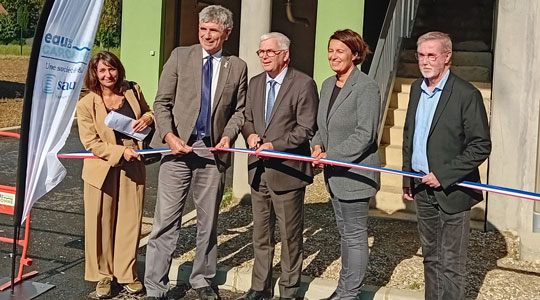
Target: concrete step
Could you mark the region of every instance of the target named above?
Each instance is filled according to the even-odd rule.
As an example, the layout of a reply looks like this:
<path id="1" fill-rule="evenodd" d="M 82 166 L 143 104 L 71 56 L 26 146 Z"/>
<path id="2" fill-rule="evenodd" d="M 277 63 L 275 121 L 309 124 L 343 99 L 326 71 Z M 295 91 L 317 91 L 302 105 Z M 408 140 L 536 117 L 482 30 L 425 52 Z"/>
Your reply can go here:
<path id="1" fill-rule="evenodd" d="M 400 143 L 399 145 L 393 144 L 395 145 L 385 144 L 381 143 L 381 144 L 379 148 L 379 154 L 382 166 L 399 166 L 398 168 L 400 169 L 402 165 L 402 146 Z"/>
<path id="2" fill-rule="evenodd" d="M 402 188 L 403 180 L 402 176 L 393 174 L 385 173 L 381 172 L 380 176 L 381 186 L 395 187 L 392 189 Z M 393 168 L 389 166 L 388 168 Z"/>
<path id="3" fill-rule="evenodd" d="M 391 96 L 389 106 L 389 108 L 398 109 L 407 109 L 409 98 L 409 94 L 407 93 L 402 93 L 404 92 L 398 93 L 394 92 Z M 407 86 L 407 88 L 410 89 L 410 85 Z"/>
<path id="4" fill-rule="evenodd" d="M 399 191 L 388 190 L 385 186 L 381 184 L 381 190 L 378 191 L 374 199 L 370 203 L 371 208 L 376 208 L 388 214 L 393 214 L 399 211 L 415 212 L 414 201 L 407 201 L 403 199 L 402 194 L 402 190 L 400 186 Z"/>
<path id="5" fill-rule="evenodd" d="M 468 81 L 475 82 L 491 82 L 491 72 L 489 68 L 482 67 L 476 66 L 452 66 L 450 70 L 460 77 Z M 417 78 L 421 76 L 421 74 L 416 63 L 400 63 L 398 69 L 397 75 L 400 77 L 408 77 Z"/>
<path id="6" fill-rule="evenodd" d="M 393 145 L 401 145 L 403 142 L 403 126 L 391 126 L 385 125 L 383 131 L 382 137 L 381 139 L 381 143 Z"/>
<path id="7" fill-rule="evenodd" d="M 394 86 L 393 91 L 399 93 L 404 93 L 408 94 L 410 91 L 410 85 L 419 77 L 414 78 L 400 77 L 396 77 L 394 84 Z"/>
<path id="8" fill-rule="evenodd" d="M 492 68 L 492 53 L 488 52 L 473 52 L 457 51 L 452 52 L 452 66 L 478 66 L 487 68 L 491 70 Z M 400 57 L 400 62 L 412 63 L 416 64 L 417 61 L 415 57 L 416 50 L 411 49 L 402 51 Z"/>
<path id="9" fill-rule="evenodd" d="M 453 51 L 467 51 L 471 52 L 484 51 L 491 51 L 491 46 L 490 42 L 470 35 L 459 39 L 453 39 L 453 45 L 452 47 Z M 433 28 L 415 28 L 412 33 L 412 37 L 403 41 L 403 49 L 416 49 L 417 47 L 416 42 L 419 36 L 429 31 L 433 31 Z M 479 35 L 484 36 L 490 32 L 481 32 Z"/>
<path id="10" fill-rule="evenodd" d="M 385 125 L 393 126 L 395 125 L 399 126 L 403 126 L 405 122 L 405 119 L 407 111 L 406 109 L 393 108 L 389 108 L 387 112 L 387 115 Z"/>
<path id="11" fill-rule="evenodd" d="M 397 166 L 401 167 L 403 163 L 402 150 L 402 145 L 400 144 L 398 145 L 388 145 L 385 149 L 385 162 L 384 162 L 386 166 Z"/>
<path id="12" fill-rule="evenodd" d="M 427 13 L 421 9 L 418 13 L 414 24 L 415 28 L 437 28 L 437 30 L 443 30 L 453 37 L 453 34 L 462 32 L 464 29 L 473 32 L 491 29 L 493 17 L 493 11 L 489 12 L 476 11 L 467 9 L 468 10 L 448 9 L 436 9 Z"/>
<path id="13" fill-rule="evenodd" d="M 407 108 L 410 89 L 411 84 L 419 77 L 414 78 L 410 78 L 398 77 L 395 81 L 394 88 L 394 92 L 400 93 L 396 97 L 396 99 L 391 99 L 390 107 L 397 108 Z M 490 101 L 491 97 L 491 82 L 470 82 L 478 89 L 479 89 L 485 102 Z M 396 104 L 395 106 L 392 104 Z"/>

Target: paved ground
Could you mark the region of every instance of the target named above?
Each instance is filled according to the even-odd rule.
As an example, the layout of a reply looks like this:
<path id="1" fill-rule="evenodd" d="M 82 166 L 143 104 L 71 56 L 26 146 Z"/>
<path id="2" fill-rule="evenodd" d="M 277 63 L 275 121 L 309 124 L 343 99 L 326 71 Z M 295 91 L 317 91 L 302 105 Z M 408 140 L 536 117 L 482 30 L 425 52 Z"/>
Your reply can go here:
<path id="1" fill-rule="evenodd" d="M 39 270 L 39 274 L 32 279 L 38 282 L 54 284 L 55 288 L 38 299 L 82 299 L 93 290 L 94 284 L 84 281 L 84 225 L 81 172 L 82 161 L 77 159 L 63 159 L 62 161 L 67 170 L 67 176 L 59 185 L 35 204 L 32 210 L 31 239 L 29 254 L 34 263 L 30 270 Z M 18 143 L 15 138 L 0 137 L 0 185 L 16 186 L 16 166 L 18 154 Z M 159 164 L 157 163 L 147 167 L 147 179 L 148 187 L 144 210 L 144 216 L 153 216 Z M 0 243 L 0 278 L 9 277 L 11 270 L 11 245 Z M 8 215 L 0 214 L 0 236 L 13 237 L 13 218 Z M 83 150 L 77 135 L 76 123 L 62 152 L 74 152 Z M 192 206 L 189 202 L 185 212 L 192 210 Z"/>
<path id="2" fill-rule="evenodd" d="M 84 299 L 94 290 L 94 283 L 84 282 L 84 240 L 81 165 L 80 160 L 62 160 L 68 171 L 66 179 L 56 188 L 37 202 L 32 211 L 32 234 L 29 254 L 34 260 L 34 265 L 28 269 L 41 272 L 32 280 L 57 286 L 37 299 Z M 475 229 L 471 236 L 468 282 L 467 287 L 469 298 L 487 300 L 502 299 L 540 299 L 540 265 L 521 264 L 514 259 L 519 256 L 516 238 L 513 245 L 497 231 L 484 233 Z M 415 222 L 369 218 L 370 260 L 365 284 L 417 291 L 423 290 L 423 275 Z M 332 211 L 320 175 L 314 184 L 309 187 L 306 200 L 305 246 L 304 275 L 331 280 L 335 280 L 340 269 L 338 240 Z M 251 230 L 251 210 L 248 204 L 237 203 L 221 212 L 219 228 L 220 239 L 219 266 L 248 267 L 252 264 Z M 0 185 L 14 185 L 18 143 L 12 138 L 0 137 Z M 182 263 L 189 261 L 193 253 L 195 229 L 193 221 L 187 223 L 181 235 L 175 257 Z M 158 163 L 148 167 L 147 176 L 148 187 L 144 215 L 152 217 L 155 200 Z M 9 245 L 0 244 L 0 278 L 9 276 L 11 262 Z M 0 214 L 0 236 L 11 236 L 12 217 Z M 74 127 L 63 152 L 69 152 L 82 150 Z M 222 299 L 233 299 L 239 295 L 221 290 Z M 176 299 L 185 295 L 182 288 L 172 291 Z M 279 270 L 279 243 L 276 250 L 276 271 Z M 115 299 L 142 299 L 121 294 Z M 193 291 L 188 291 L 184 299 L 195 299 Z"/>

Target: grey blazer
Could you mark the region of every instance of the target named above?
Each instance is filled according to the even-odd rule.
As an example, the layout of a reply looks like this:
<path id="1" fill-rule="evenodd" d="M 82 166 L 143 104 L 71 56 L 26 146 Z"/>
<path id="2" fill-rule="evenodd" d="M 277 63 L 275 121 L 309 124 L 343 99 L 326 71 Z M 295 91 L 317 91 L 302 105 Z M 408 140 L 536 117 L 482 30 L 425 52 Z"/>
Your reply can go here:
<path id="1" fill-rule="evenodd" d="M 301 72 L 289 66 L 282 85 L 276 98 L 268 126 L 266 126 L 264 114 L 266 87 L 266 73 L 264 72 L 252 78 L 248 89 L 245 114 L 246 121 L 241 133 L 247 138 L 250 134 L 257 133 L 263 142 L 271 142 L 275 150 L 302 155 L 309 156 L 310 152 L 309 141 L 312 137 L 316 129 L 316 120 L 318 102 L 317 87 L 312 78 Z M 311 163 L 295 160 L 271 159 L 261 159 L 251 154 L 248 158 L 248 176 L 251 187 L 258 190 L 261 174 L 265 171 L 269 187 L 274 191 L 285 191 L 302 188 L 312 182 L 313 173 Z"/>
<path id="2" fill-rule="evenodd" d="M 317 118 L 318 129 L 312 141 L 312 145 L 320 145 L 327 154 L 329 159 L 332 159 L 372 166 L 380 166 L 377 143 L 381 98 L 377 83 L 355 67 L 348 78 L 337 97 L 329 113 L 328 109 L 331 95 L 337 80 L 336 76 L 329 77 L 323 83 L 320 94 L 320 101 Z M 326 184 L 329 191 L 334 197 L 344 200 L 355 200 L 374 196 L 379 188 L 379 172 L 330 166 L 324 170 Z"/>
<path id="3" fill-rule="evenodd" d="M 188 47 L 179 47 L 174 49 L 163 68 L 154 105 L 156 132 L 150 146 L 154 148 L 169 148 L 162 138 L 171 131 L 181 139 L 187 142 L 193 131 L 199 113 L 201 100 L 202 62 L 202 46 L 198 44 Z M 224 53 L 222 57 L 220 71 L 212 108 L 211 121 L 211 139 L 212 145 L 216 145 L 223 136 L 228 136 L 233 144 L 244 123 L 244 115 L 245 95 L 247 88 L 247 67 L 245 62 L 236 56 L 231 56 Z M 231 165 L 231 154 L 226 152 L 213 152 L 219 170 L 223 172 Z"/>

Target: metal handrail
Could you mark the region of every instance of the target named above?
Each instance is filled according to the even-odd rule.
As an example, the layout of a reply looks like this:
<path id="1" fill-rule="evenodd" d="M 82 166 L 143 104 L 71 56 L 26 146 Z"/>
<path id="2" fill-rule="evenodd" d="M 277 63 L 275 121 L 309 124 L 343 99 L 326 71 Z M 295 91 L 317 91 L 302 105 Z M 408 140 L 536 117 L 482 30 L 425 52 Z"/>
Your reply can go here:
<path id="1" fill-rule="evenodd" d="M 402 40 L 411 36 L 419 0 L 392 0 L 389 4 L 385 18 L 368 74 L 372 78 L 378 83 L 381 94 L 381 113 L 379 123 L 379 145 L 381 139 L 392 90 L 398 64 Z"/>

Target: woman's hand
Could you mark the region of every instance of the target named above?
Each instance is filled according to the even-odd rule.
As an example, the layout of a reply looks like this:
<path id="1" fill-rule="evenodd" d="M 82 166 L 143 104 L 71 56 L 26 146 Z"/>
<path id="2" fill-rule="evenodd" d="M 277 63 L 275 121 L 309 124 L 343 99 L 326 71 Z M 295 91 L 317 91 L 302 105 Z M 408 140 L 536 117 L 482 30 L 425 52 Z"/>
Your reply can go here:
<path id="1" fill-rule="evenodd" d="M 133 125 L 133 128 L 135 132 L 140 132 L 144 130 L 148 127 L 153 123 L 153 118 L 147 115 L 144 115 L 136 121 Z"/>
<path id="2" fill-rule="evenodd" d="M 312 164 L 313 167 L 323 168 L 324 166 L 324 164 L 320 162 L 320 158 L 321 159 L 327 158 L 327 153 L 325 152 L 323 152 L 322 147 L 319 145 L 315 145 L 312 154 L 310 155 L 316 159 Z"/>
<path id="3" fill-rule="evenodd" d="M 130 148 L 126 148 L 124 151 L 123 156 L 126 161 L 132 161 L 137 160 L 141 161 L 141 159 L 140 154 L 135 151 L 134 149 Z"/>

